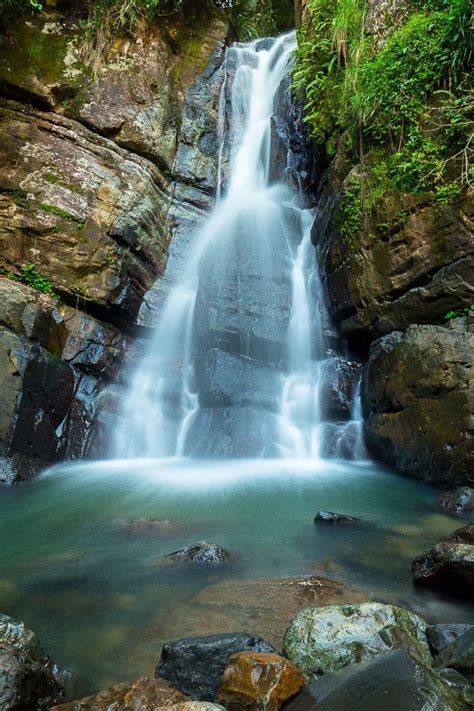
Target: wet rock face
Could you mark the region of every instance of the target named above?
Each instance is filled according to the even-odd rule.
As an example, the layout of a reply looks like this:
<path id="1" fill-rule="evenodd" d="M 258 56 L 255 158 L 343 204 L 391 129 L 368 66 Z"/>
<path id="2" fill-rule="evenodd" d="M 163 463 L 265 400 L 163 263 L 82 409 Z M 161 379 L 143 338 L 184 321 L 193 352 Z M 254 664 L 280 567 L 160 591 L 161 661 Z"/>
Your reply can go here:
<path id="1" fill-rule="evenodd" d="M 47 462 L 53 462 L 65 457 L 75 458 L 85 455 L 89 448 L 89 439 L 97 412 L 97 399 L 105 381 L 119 376 L 130 339 L 115 328 L 99 321 L 80 311 L 76 311 L 24 285 L 0 277 L 0 393 L 2 404 L 0 411 L 0 452 L 5 457 L 0 468 L 5 480 L 28 477 Z"/>
<path id="2" fill-rule="evenodd" d="M 437 326 L 411 326 L 404 335 L 397 332 L 383 338 L 373 346 L 365 374 L 362 391 L 366 441 L 369 450 L 379 458 L 403 472 L 435 483 L 454 485 L 468 484 L 474 470 L 474 440 L 472 436 L 472 424 L 474 396 L 474 381 L 472 377 L 474 346 L 474 334 L 466 330 L 449 329 Z"/>
<path id="3" fill-rule="evenodd" d="M 281 708 L 282 704 L 296 694 L 305 685 L 305 678 L 295 665 L 279 655 L 259 652 L 241 652 L 231 656 L 228 662 L 221 680 L 217 699 L 229 710 L 236 709 L 261 709 L 265 711 L 277 711 Z"/>
<path id="4" fill-rule="evenodd" d="M 426 625 L 420 617 L 401 608 L 377 603 L 364 603 L 360 605 L 302 609 L 291 622 L 285 634 L 283 652 L 292 661 L 305 673 L 336 671 L 346 666 L 368 660 L 396 649 L 405 648 L 426 664 L 430 663 L 431 657 L 426 638 Z"/>
<path id="5" fill-rule="evenodd" d="M 56 711 L 115 711 L 115 709 L 129 710 L 148 711 L 163 707 L 170 708 L 177 704 L 181 707 L 189 698 L 173 687 L 165 679 L 141 677 L 135 681 L 120 684 L 101 691 L 97 694 L 78 700 L 51 707 Z"/>
<path id="6" fill-rule="evenodd" d="M 259 637 L 241 633 L 230 633 L 197 638 L 185 638 L 168 643 L 163 646 L 160 662 L 156 669 L 156 676 L 161 676 L 192 698 L 204 701 L 211 701 L 215 700 L 219 687 L 220 680 L 230 656 L 235 653 L 247 650 L 258 652 L 275 653 L 275 649 L 264 640 Z"/>
<path id="7" fill-rule="evenodd" d="M 55 677 L 54 666 L 40 645 L 38 638 L 23 623 L 17 622 L 5 615 L 0 615 L 0 708 L 5 711 L 16 711 L 20 709 L 35 709 L 39 711 L 45 710 L 62 698 L 63 690 Z"/>
<path id="8" fill-rule="evenodd" d="M 375 659 L 343 669 L 335 673 L 326 674 L 309 684 L 300 695 L 286 705 L 287 711 L 348 711 L 366 711 L 370 709 L 386 709 L 390 711 L 398 709 L 409 711 L 423 711 L 428 708 L 438 711 L 449 709 L 456 711 L 465 711 L 469 708 L 461 693 L 451 687 L 430 668 L 411 657 L 406 650 L 397 650 Z"/>
<path id="9" fill-rule="evenodd" d="M 472 191 L 468 191 L 462 200 L 449 207 L 435 205 L 425 206 L 419 198 L 408 197 L 406 203 L 389 199 L 383 204 L 387 224 L 397 221 L 396 217 L 403 208 L 410 213 L 404 222 L 381 236 L 373 236 L 374 225 L 356 236 L 350 246 L 342 241 L 337 228 L 335 216 L 347 170 L 347 159 L 341 154 L 335 161 L 324 181 L 320 205 L 320 214 L 313 226 L 313 240 L 320 255 L 324 285 L 327 289 L 329 310 L 341 333 L 354 350 L 362 352 L 373 339 L 396 330 L 404 330 L 414 323 L 422 324 L 439 323 L 447 312 L 471 305 L 474 299 L 474 286 L 472 280 L 474 257 L 474 201 Z M 364 167 L 354 167 L 354 174 L 363 173 Z"/>

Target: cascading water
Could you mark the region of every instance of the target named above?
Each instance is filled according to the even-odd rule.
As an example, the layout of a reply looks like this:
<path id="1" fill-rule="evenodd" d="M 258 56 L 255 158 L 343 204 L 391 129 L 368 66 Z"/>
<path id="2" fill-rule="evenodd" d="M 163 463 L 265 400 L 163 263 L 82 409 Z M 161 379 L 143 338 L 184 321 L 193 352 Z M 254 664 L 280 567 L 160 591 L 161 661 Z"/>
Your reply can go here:
<path id="1" fill-rule="evenodd" d="M 196 238 L 184 272 L 169 296 L 147 355 L 134 376 L 123 412 L 123 422 L 114 438 L 114 457 L 119 458 L 190 456 L 278 457 L 319 459 L 321 453 L 320 374 L 326 351 L 320 320 L 324 306 L 310 233 L 314 215 L 300 207 L 284 179 L 272 182 L 272 117 L 279 87 L 288 70 L 295 39 L 293 33 L 273 41 L 265 40 L 227 49 L 220 103 L 221 142 L 216 206 Z"/>

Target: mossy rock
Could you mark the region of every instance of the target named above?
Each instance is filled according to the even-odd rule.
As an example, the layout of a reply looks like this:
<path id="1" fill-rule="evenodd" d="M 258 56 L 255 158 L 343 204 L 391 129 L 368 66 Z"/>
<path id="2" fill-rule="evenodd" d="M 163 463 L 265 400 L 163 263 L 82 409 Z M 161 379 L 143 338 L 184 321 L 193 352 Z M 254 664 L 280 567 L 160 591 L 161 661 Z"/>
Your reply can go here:
<path id="1" fill-rule="evenodd" d="M 363 662 L 396 649 L 407 648 L 414 656 L 425 664 L 431 664 L 431 656 L 426 637 L 426 624 L 419 616 L 399 607 L 372 602 L 356 605 L 331 606 L 322 608 L 306 608 L 300 611 L 291 622 L 285 634 L 283 649 L 285 655 L 305 673 L 324 672 L 334 672 L 348 665 Z"/>

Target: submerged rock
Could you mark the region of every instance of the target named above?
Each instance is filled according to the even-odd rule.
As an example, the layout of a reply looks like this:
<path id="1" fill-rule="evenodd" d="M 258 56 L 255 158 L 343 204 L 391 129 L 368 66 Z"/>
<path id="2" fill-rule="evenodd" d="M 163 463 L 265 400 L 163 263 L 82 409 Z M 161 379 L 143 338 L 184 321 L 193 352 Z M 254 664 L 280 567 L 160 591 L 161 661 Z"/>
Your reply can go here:
<path id="1" fill-rule="evenodd" d="M 190 564 L 209 565 L 215 565 L 229 562 L 232 558 L 231 552 L 216 544 L 203 541 L 199 542 L 173 552 L 167 555 L 163 559 L 163 563 L 167 565 L 174 565 L 190 563 Z"/>
<path id="2" fill-rule="evenodd" d="M 354 523 L 360 521 L 358 518 L 327 511 L 321 509 L 316 515 L 314 519 L 314 523 L 337 524 L 345 524 Z"/>
<path id="3" fill-rule="evenodd" d="M 230 657 L 220 683 L 218 698 L 228 709 L 251 709 L 255 711 L 278 711 L 283 703 L 295 695 L 305 685 L 305 678 L 296 666 L 283 657 L 275 654 L 248 651 L 235 654 Z"/>
<path id="4" fill-rule="evenodd" d="M 437 588 L 446 588 L 461 594 L 471 593 L 474 589 L 474 545 L 467 543 L 460 543 L 447 541 L 438 544 L 428 551 L 418 556 L 412 563 L 412 572 L 415 583 Z"/>
<path id="5" fill-rule="evenodd" d="M 321 608 L 308 608 L 301 610 L 291 622 L 285 634 L 283 649 L 285 655 L 305 673 L 336 671 L 348 665 L 358 663 L 399 648 L 406 648 L 427 665 L 432 661 L 426 638 L 426 623 L 417 615 L 399 607 L 377 603 L 364 603 L 359 605 L 332 606 Z"/>
<path id="6" fill-rule="evenodd" d="M 459 637 L 473 626 L 466 624 L 446 623 L 448 624 L 439 624 L 429 625 L 427 628 L 427 637 L 430 648 L 433 655 L 436 656 Z"/>
<path id="7" fill-rule="evenodd" d="M 457 514 L 461 514 L 465 512 L 474 510 L 474 489 L 470 487 L 460 487 L 454 491 L 453 491 L 442 494 L 437 500 L 437 504 L 449 512 Z"/>
<path id="8" fill-rule="evenodd" d="M 467 711 L 468 707 L 462 693 L 452 688 L 438 675 L 434 671 L 410 656 L 406 649 L 390 651 L 381 657 L 343 669 L 335 673 L 328 673 L 309 684 L 302 693 L 284 707 L 289 711 L 373 711 L 428 711 Z"/>
<path id="9" fill-rule="evenodd" d="M 56 677 L 56 673 L 60 671 L 52 662 L 41 646 L 37 637 L 24 623 L 18 622 L 5 615 L 0 615 L 0 708 L 4 711 L 18 711 L 22 709 L 40 711 L 48 709 L 51 705 L 58 702 L 63 697 L 63 688 Z"/>
<path id="10" fill-rule="evenodd" d="M 187 701 L 188 697 L 173 687 L 164 679 L 142 677 L 134 681 L 119 684 L 82 699 L 52 707 L 56 711 L 154 711 L 160 707 L 174 708 L 174 704 L 180 704 Z"/>
<path id="11" fill-rule="evenodd" d="M 257 636 L 244 633 L 227 633 L 202 637 L 192 637 L 179 639 L 165 644 L 162 649 L 160 661 L 156 669 L 155 675 L 165 678 L 184 693 L 195 699 L 212 701 L 216 698 L 221 678 L 230 656 L 235 653 L 247 650 L 258 652 L 276 653 L 275 649 L 263 639 Z"/>
<path id="12" fill-rule="evenodd" d="M 175 635 L 195 635 L 218 634 L 224 629 L 230 632 L 237 632 L 243 629 L 251 629 L 268 641 L 276 648 L 281 648 L 284 633 L 290 621 L 301 608 L 308 606 L 322 606 L 333 604 L 355 603 L 367 598 L 366 594 L 341 582 L 320 576 L 310 575 L 304 576 L 281 578 L 267 578 L 252 580 L 224 580 L 206 587 L 200 591 L 187 602 L 176 603 L 160 612 L 153 625 L 159 632 L 159 639 L 163 642 Z"/>

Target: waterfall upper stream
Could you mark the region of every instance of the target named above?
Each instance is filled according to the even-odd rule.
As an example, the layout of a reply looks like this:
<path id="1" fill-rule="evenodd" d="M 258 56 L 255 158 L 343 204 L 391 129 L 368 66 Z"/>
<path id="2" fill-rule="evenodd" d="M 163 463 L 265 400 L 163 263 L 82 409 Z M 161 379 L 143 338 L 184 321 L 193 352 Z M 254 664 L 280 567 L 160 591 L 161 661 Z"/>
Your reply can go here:
<path id="1" fill-rule="evenodd" d="M 123 422 L 114 436 L 113 451 L 114 458 L 189 456 L 319 458 L 328 429 L 323 427 L 319 402 L 326 349 L 322 329 L 324 302 L 310 232 L 314 216 L 299 204 L 299 195 L 291 191 L 283 174 L 275 180 L 272 117 L 286 98 L 280 90 L 294 47 L 294 33 L 275 40 L 258 41 L 228 48 L 220 104 L 220 126 L 219 175 L 216 206 L 197 235 L 181 276 L 170 293 L 145 359 L 135 372 L 123 412 Z M 330 432 L 338 443 L 332 454 L 340 455 L 347 427 L 334 431 Z M 355 445 L 345 458 L 358 458 L 363 450 Z"/>

